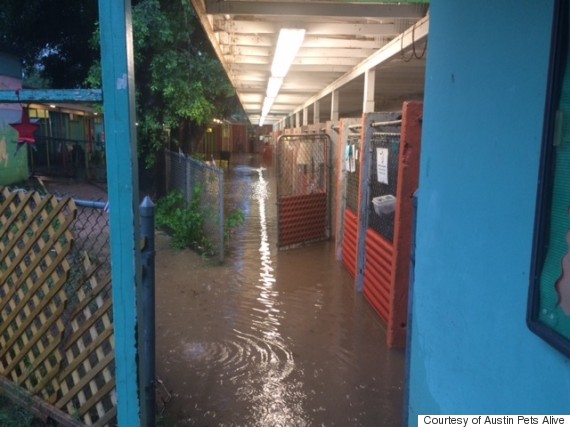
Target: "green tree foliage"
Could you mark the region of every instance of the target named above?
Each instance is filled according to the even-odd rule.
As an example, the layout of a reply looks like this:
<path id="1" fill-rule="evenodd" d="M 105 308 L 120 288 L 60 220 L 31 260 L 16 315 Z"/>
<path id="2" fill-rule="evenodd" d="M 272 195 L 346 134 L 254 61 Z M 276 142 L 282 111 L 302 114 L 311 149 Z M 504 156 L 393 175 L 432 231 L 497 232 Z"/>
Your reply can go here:
<path id="1" fill-rule="evenodd" d="M 229 117 L 238 107 L 235 92 L 214 53 L 189 0 L 141 0 L 133 8 L 133 29 L 135 64 L 135 82 L 137 90 L 137 107 L 139 151 L 148 167 L 153 166 L 169 138 L 185 152 L 192 153 L 191 141 L 200 139 L 213 117 Z M 90 85 L 100 86 L 100 64 L 95 64 L 91 71 L 88 81 Z M 98 34 L 92 39 L 98 43 Z"/>
<path id="2" fill-rule="evenodd" d="M 214 52 L 189 0 L 133 0 L 133 24 L 139 153 L 143 164 L 152 168 L 150 182 L 160 182 L 162 150 L 170 140 L 185 152 L 192 153 L 192 141 L 199 141 L 213 118 L 227 118 L 242 111 L 235 92 Z M 0 50 L 19 55 L 23 59 L 28 83 L 41 88 L 101 87 L 101 71 L 98 29 L 98 0 L 2 0 L 0 8 Z"/>
<path id="3" fill-rule="evenodd" d="M 147 157 L 152 160 L 152 153 L 161 143 L 162 129 L 172 129 L 171 135 L 185 152 L 192 152 L 190 141 L 200 136 L 212 119 L 217 116 L 224 116 L 230 113 L 227 108 L 229 99 L 233 97 L 235 93 L 221 65 L 213 53 L 189 0 L 173 1 L 143 0 L 135 8 L 133 13 L 136 60 L 136 78 L 140 89 L 138 100 L 142 114 L 140 124 L 147 133 Z"/>
<path id="4" fill-rule="evenodd" d="M 0 51 L 15 54 L 22 58 L 25 74 L 30 80 L 56 88 L 71 88 L 80 87 L 84 81 L 90 66 L 99 53 L 86 48 L 94 30 L 98 15 L 98 0 L 2 0 L 0 7 Z"/>

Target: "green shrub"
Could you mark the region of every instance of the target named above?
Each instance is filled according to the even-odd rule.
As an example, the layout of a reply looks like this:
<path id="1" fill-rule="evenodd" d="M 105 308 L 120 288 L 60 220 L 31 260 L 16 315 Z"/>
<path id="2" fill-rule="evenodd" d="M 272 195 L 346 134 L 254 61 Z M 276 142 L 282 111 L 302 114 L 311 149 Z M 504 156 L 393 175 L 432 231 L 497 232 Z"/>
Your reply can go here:
<path id="1" fill-rule="evenodd" d="M 225 221 L 224 233 L 224 237 L 226 241 L 230 240 L 236 228 L 244 224 L 245 222 L 245 216 L 243 210 L 239 209 L 236 209 L 230 213 L 227 217 Z"/>
<path id="2" fill-rule="evenodd" d="M 14 404 L 6 398 L 0 395 L 0 425 L 4 427 L 29 427 L 39 425 L 37 421 L 27 409 Z"/>
<path id="3" fill-rule="evenodd" d="M 205 215 L 200 206 L 201 196 L 201 188 L 197 185 L 193 190 L 192 199 L 190 205 L 186 206 L 183 194 L 179 191 L 172 192 L 158 201 L 156 212 L 156 225 L 173 236 L 172 244 L 176 249 L 192 248 L 206 254 L 212 253 L 212 245 L 205 236 L 204 229 Z"/>

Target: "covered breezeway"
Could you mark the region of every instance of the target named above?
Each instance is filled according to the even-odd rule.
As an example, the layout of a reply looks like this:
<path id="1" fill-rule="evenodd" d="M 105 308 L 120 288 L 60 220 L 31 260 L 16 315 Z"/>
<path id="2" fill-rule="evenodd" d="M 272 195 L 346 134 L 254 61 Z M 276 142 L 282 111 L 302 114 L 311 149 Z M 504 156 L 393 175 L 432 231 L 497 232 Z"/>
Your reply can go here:
<path id="1" fill-rule="evenodd" d="M 334 133 L 342 118 L 361 118 L 372 112 L 401 110 L 403 101 L 422 99 L 429 22 L 428 8 L 424 1 L 400 2 L 396 4 L 380 2 L 312 1 L 208 1 L 194 0 L 193 4 L 252 124 L 267 125 L 275 136 L 299 129 L 314 133 L 324 128 Z M 139 235 L 136 136 L 134 105 L 134 75 L 130 2 L 99 0 L 103 75 L 103 91 L 1 91 L 0 101 L 10 103 L 41 102 L 104 102 L 107 149 L 111 233 L 112 275 L 115 325 L 115 380 L 118 403 L 117 420 L 119 425 L 137 425 L 148 416 L 141 399 L 151 397 L 148 390 L 139 391 L 137 367 L 137 341 L 136 332 L 138 319 L 136 289 L 141 280 L 140 240 Z M 281 28 L 299 30 L 303 37 L 291 65 L 271 68 Z M 330 159 L 340 159 L 338 138 L 331 133 L 333 142 Z M 341 172 L 331 162 L 331 175 Z M 292 39 L 286 37 L 285 44 L 290 44 Z"/>
<path id="2" fill-rule="evenodd" d="M 295 206 L 308 212 L 292 212 L 281 198 L 278 202 L 279 232 L 295 233 L 295 242 L 309 241 L 317 236 L 330 237 L 336 241 L 337 258 L 354 278 L 354 290 L 363 294 L 387 325 L 389 346 L 405 347 L 407 324 L 407 295 L 412 213 L 412 196 L 418 185 L 422 106 L 415 107 L 414 119 L 403 117 L 404 103 L 423 101 L 429 15 L 429 6 L 426 1 L 412 1 L 395 4 L 383 2 L 305 1 L 237 1 L 191 0 L 251 123 L 260 127 L 271 136 L 281 182 L 291 173 L 304 177 L 320 174 L 330 177 L 331 185 L 322 191 L 297 186 L 295 197 L 319 199 L 319 203 L 299 202 Z M 384 131 L 395 133 L 389 175 L 383 184 L 375 169 L 379 167 L 374 139 Z M 379 218 L 372 208 L 372 198 L 381 194 L 390 197 L 398 196 L 396 212 Z M 307 159 L 301 159 L 301 150 L 316 138 L 325 138 L 330 141 L 324 171 L 315 145 Z M 386 222 L 392 228 L 397 224 L 396 236 L 381 236 L 368 229 L 368 220 Z M 386 120 L 394 121 L 395 127 L 373 129 L 369 126 Z M 286 150 L 281 149 L 282 141 L 299 141 L 299 147 L 292 145 Z M 398 162 L 406 178 L 398 178 Z M 400 124 L 406 128 L 400 139 Z M 278 186 L 277 191 L 283 193 L 289 191 Z M 320 205 L 325 212 L 316 212 Z M 377 188 L 371 191 L 374 180 Z"/>
<path id="3" fill-rule="evenodd" d="M 313 139 L 325 138 L 330 141 L 325 175 L 330 176 L 331 184 L 322 191 L 297 188 L 298 198 L 322 197 L 327 213 L 314 213 L 317 203 L 311 203 L 311 215 L 326 219 L 324 227 L 305 213 L 282 214 L 290 211 L 281 200 L 277 201 L 277 229 L 281 234 L 294 223 L 298 241 L 317 239 L 320 231 L 335 242 L 326 249 L 334 252 L 341 268 L 346 267 L 353 293 L 368 302 L 386 329 L 387 353 L 393 347 L 405 347 L 407 336 L 407 316 L 409 272 L 413 214 L 412 197 L 418 185 L 422 113 L 426 61 L 428 53 L 429 6 L 427 1 L 412 1 L 395 4 L 382 2 L 306 1 L 236 1 L 192 0 L 195 9 L 251 123 L 260 126 L 273 143 L 279 183 L 288 173 L 314 176 L 323 173 L 316 142 L 311 160 L 299 159 Z M 378 138 L 392 137 L 389 170 L 381 182 Z M 382 216 L 372 208 L 372 197 L 382 195 L 398 197 L 391 215 Z M 388 237 L 368 228 L 374 222 L 385 222 L 396 231 Z M 290 62 L 285 64 L 279 60 L 284 45 Z M 286 150 L 282 149 L 283 141 L 299 141 Z M 303 231 L 303 221 L 310 225 Z M 283 193 L 278 184 L 277 194 Z"/>

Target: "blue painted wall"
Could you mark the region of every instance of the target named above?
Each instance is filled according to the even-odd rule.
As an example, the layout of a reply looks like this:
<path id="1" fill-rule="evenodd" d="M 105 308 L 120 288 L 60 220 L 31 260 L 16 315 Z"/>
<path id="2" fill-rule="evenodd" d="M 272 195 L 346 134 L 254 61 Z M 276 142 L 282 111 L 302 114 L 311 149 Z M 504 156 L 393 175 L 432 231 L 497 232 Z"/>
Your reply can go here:
<path id="1" fill-rule="evenodd" d="M 529 331 L 525 322 L 537 184 L 553 12 L 553 0 L 481 0 L 477 1 L 436 1 L 431 4 L 428 65 L 427 69 L 417 232 L 415 283 L 413 292 L 408 414 L 410 427 L 417 424 L 417 414 L 434 413 L 443 414 L 570 413 L 570 361 Z"/>

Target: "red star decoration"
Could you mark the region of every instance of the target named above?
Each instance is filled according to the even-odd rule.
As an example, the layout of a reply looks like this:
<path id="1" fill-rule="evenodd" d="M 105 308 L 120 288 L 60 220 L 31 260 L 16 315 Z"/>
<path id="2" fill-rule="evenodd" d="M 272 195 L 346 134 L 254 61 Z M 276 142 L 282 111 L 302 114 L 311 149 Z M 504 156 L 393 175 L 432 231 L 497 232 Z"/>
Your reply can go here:
<path id="1" fill-rule="evenodd" d="M 36 124 L 30 122 L 29 116 L 29 112 L 27 107 L 22 107 L 22 114 L 21 123 L 13 123 L 9 124 L 19 133 L 18 142 L 20 144 L 26 143 L 34 145 L 35 143 L 35 135 L 36 131 L 40 128 L 40 125 Z"/>

